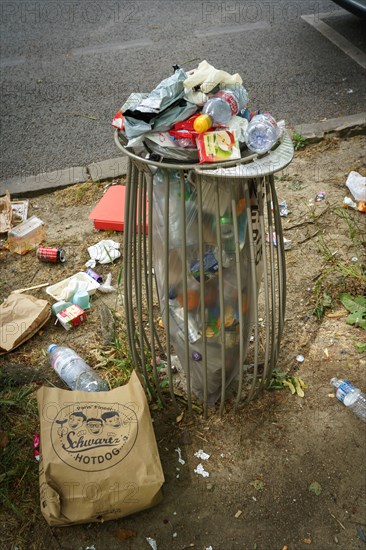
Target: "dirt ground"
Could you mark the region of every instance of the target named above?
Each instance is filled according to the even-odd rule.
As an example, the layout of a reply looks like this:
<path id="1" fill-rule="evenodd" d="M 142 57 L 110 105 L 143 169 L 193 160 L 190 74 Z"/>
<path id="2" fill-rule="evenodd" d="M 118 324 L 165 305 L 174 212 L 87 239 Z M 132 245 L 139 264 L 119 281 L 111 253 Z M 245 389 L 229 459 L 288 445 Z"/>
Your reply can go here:
<path id="1" fill-rule="evenodd" d="M 334 376 L 349 379 L 366 390 L 366 354 L 357 353 L 355 343 L 365 341 L 365 331 L 345 323 L 346 311 L 335 297 L 345 290 L 365 295 L 366 287 L 335 271 L 326 281 L 322 277 L 330 255 L 346 267 L 364 261 L 365 214 L 349 210 L 347 220 L 341 216 L 339 207 L 348 190 L 345 186 L 346 177 L 352 169 L 366 175 L 366 136 L 334 139 L 310 146 L 296 153 L 294 161 L 285 172 L 276 174 L 279 199 L 286 199 L 291 213 L 282 220 L 286 238 L 292 240 L 292 247 L 286 254 L 288 292 L 285 328 L 277 369 L 292 372 L 308 385 L 303 399 L 285 389 L 266 392 L 261 398 L 235 412 L 230 402 L 223 417 L 213 410 L 206 421 L 197 414 L 190 418 L 186 413 L 178 424 L 173 410 L 150 408 L 164 473 L 163 500 L 156 507 L 119 520 L 64 528 L 49 528 L 38 507 L 37 463 L 33 460 L 32 433 L 24 434 L 25 452 L 30 475 L 16 478 L 15 496 L 20 487 L 31 512 L 21 519 L 7 506 L 3 506 L 0 516 L 0 549 L 41 549 L 149 550 L 148 537 L 155 539 L 158 550 L 181 550 L 191 548 L 198 550 L 303 550 L 364 549 L 366 528 L 365 466 L 366 446 L 365 425 L 334 398 L 329 381 Z M 1 273 L 0 299 L 5 299 L 13 289 L 59 280 L 84 268 L 88 246 L 108 236 L 122 243 L 123 233 L 98 232 L 86 218 L 109 184 L 89 183 L 30 199 L 30 213 L 41 217 L 47 228 L 47 245 L 60 245 L 66 250 L 67 262 L 63 265 L 38 263 L 33 252 L 21 257 L 1 250 Z M 62 385 L 49 370 L 46 349 L 52 341 L 76 349 L 91 366 L 101 361 L 100 303 L 115 308 L 116 294 L 94 296 L 92 310 L 87 322 L 70 333 L 49 321 L 37 335 L 13 352 L 0 358 L 0 368 L 5 372 L 31 369 L 34 392 L 46 379 L 57 385 Z M 316 285 L 323 281 L 333 301 L 320 322 L 314 315 Z M 211 456 L 203 465 L 210 475 L 206 479 L 193 472 L 200 460 L 193 455 L 200 448 Z M 111 271 L 116 282 L 123 258 L 111 266 L 97 266 L 102 276 Z M 313 202 L 318 191 L 326 192 L 325 202 Z M 321 492 L 317 495 L 308 489 L 313 482 L 320 484 Z M 133 530 L 134 536 L 123 540 L 121 529 Z M 43 288 L 32 292 L 35 297 L 48 297 Z M 185 461 L 183 466 L 178 461 L 178 446 Z M 12 427 L 5 427 L 12 445 Z M 295 359 L 301 353 L 305 359 L 301 365 Z"/>

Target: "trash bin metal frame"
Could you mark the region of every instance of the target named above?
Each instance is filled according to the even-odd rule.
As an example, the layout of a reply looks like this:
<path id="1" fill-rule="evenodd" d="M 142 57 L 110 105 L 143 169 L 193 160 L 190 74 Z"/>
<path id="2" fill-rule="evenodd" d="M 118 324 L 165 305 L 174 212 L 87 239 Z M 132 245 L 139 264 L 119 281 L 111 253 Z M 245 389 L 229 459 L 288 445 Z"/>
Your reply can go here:
<path id="1" fill-rule="evenodd" d="M 253 361 L 249 366 L 244 364 L 247 357 L 247 346 L 241 337 L 244 323 L 243 314 L 242 293 L 238 291 L 239 333 L 239 367 L 235 404 L 247 403 L 257 396 L 269 383 L 278 358 L 284 321 L 286 298 L 286 279 L 283 235 L 273 174 L 285 168 L 292 160 L 294 151 L 290 136 L 285 132 L 279 145 L 264 156 L 252 155 L 230 162 L 202 165 L 168 161 L 159 162 L 143 156 L 147 151 L 136 153 L 121 143 L 118 131 L 115 131 L 115 141 L 120 150 L 129 157 L 127 176 L 125 210 L 123 291 L 127 337 L 133 361 L 144 380 L 146 392 L 165 405 L 167 394 L 162 391 L 159 373 L 158 356 L 165 356 L 167 376 L 171 401 L 176 407 L 182 396 L 176 390 L 172 372 L 172 346 L 170 329 L 169 298 L 169 179 L 168 170 L 179 170 L 181 197 L 184 197 L 185 175 L 189 169 L 194 171 L 197 196 L 198 226 L 198 239 L 200 262 L 200 302 L 201 318 L 205 319 L 204 302 L 202 298 L 204 294 L 203 250 L 204 242 L 202 216 L 202 182 L 212 182 L 216 220 L 220 217 L 219 186 L 223 180 L 230 181 L 231 207 L 233 213 L 236 209 L 234 195 L 235 185 L 244 185 L 247 222 L 246 234 L 249 241 L 250 271 L 250 283 L 255 292 L 251 292 Z M 162 317 L 166 340 L 165 345 L 161 342 L 156 325 L 156 295 L 160 301 L 153 260 L 153 173 L 158 167 L 164 172 L 164 251 L 162 260 L 164 267 L 163 296 L 165 307 Z M 189 412 L 195 405 L 191 389 L 191 369 L 189 363 L 189 331 L 187 313 L 187 275 L 182 280 L 185 346 L 185 376 L 187 385 L 185 398 Z M 224 323 L 220 323 L 219 336 L 221 347 L 221 377 L 220 412 L 222 415 L 227 397 L 227 378 L 225 370 L 225 334 Z M 208 411 L 208 372 L 206 331 L 202 330 L 202 346 L 203 390 L 202 401 L 205 417 Z M 219 290 L 220 311 L 224 311 L 224 302 L 222 248 L 220 229 L 216 223 L 216 235 L 218 248 Z M 237 285 L 241 285 L 242 278 L 237 218 L 233 215 Z M 260 316 L 257 293 L 259 279 L 263 279 L 263 286 L 261 311 L 264 310 L 264 323 Z M 181 249 L 182 265 L 186 265 L 186 227 L 183 228 Z M 186 219 L 185 200 L 181 199 L 180 205 L 182 221 Z M 258 256 L 262 258 L 261 273 L 257 261 Z M 276 234 L 277 246 L 273 243 L 272 234 Z M 256 204 L 251 205 L 254 193 Z M 146 219 L 149 227 L 146 233 Z"/>

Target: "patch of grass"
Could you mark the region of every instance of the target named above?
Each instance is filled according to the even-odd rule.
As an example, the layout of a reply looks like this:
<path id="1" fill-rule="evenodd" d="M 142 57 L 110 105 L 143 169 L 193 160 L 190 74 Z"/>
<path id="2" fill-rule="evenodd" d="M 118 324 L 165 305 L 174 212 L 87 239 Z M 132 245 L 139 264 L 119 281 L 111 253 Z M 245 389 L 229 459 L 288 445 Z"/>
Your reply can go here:
<path id="1" fill-rule="evenodd" d="M 296 132 L 292 135 L 292 139 L 294 146 L 295 150 L 298 150 L 303 149 L 306 143 L 306 138 L 301 134 L 302 133 Z"/>
<path id="2" fill-rule="evenodd" d="M 2 517 L 10 516 L 12 523 L 19 521 L 17 529 L 18 537 L 15 542 L 14 538 L 14 530 L 10 529 L 11 540 L 2 539 L 3 543 L 16 543 L 21 544 L 21 534 L 40 514 L 38 503 L 39 499 L 38 464 L 33 457 L 33 435 L 39 431 L 39 424 L 37 404 L 34 392 L 37 386 L 25 386 L 20 389 L 7 387 L 3 389 L 0 395 L 0 402 L 1 428 L 7 437 L 0 451 L 0 502 L 2 502 Z"/>
<path id="3" fill-rule="evenodd" d="M 364 248 L 366 241 L 366 234 L 362 225 L 364 221 L 357 212 L 350 212 L 338 207 L 334 207 L 330 209 L 330 213 L 338 217 L 339 221 L 337 229 L 347 236 L 349 243 L 349 247 L 357 251 L 355 258 L 344 260 L 337 250 L 333 252 L 334 243 L 331 235 L 325 234 L 323 230 L 320 226 L 320 218 L 313 216 L 314 223 L 320 231 L 317 237 L 317 243 L 319 251 L 323 258 L 323 267 L 321 272 L 318 277 L 314 287 L 314 300 L 315 302 L 314 313 L 318 319 L 322 318 L 326 309 L 339 302 L 339 299 L 342 293 L 348 293 L 354 296 L 362 296 L 366 294 L 366 277 L 365 264 L 359 259 L 364 257 Z"/>

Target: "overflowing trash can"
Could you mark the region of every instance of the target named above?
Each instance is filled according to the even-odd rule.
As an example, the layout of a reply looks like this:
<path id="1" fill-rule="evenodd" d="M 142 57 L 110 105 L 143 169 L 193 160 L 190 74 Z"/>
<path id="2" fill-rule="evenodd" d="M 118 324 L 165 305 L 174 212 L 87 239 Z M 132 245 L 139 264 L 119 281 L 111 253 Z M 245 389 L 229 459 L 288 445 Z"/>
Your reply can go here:
<path id="1" fill-rule="evenodd" d="M 230 132 L 207 132 L 204 153 L 199 148 L 200 135 L 197 140 L 198 151 L 192 148 L 165 147 L 165 134 L 149 136 L 135 144 L 127 139 L 124 132 L 115 129 L 115 143 L 129 159 L 126 183 L 125 206 L 123 291 L 127 336 L 132 358 L 144 381 L 146 389 L 152 396 L 164 403 L 169 395 L 174 404 L 183 397 L 191 410 L 193 403 L 202 403 L 205 412 L 219 402 L 221 413 L 228 398 L 238 403 L 252 400 L 269 382 L 278 357 L 284 320 L 286 287 L 283 236 L 273 174 L 286 167 L 293 158 L 293 146 L 290 136 L 284 131 L 271 149 L 259 155 L 241 144 L 239 154 L 231 155 L 234 145 L 230 140 Z M 208 163 L 205 156 L 213 139 L 218 141 L 222 156 L 211 156 Z"/>

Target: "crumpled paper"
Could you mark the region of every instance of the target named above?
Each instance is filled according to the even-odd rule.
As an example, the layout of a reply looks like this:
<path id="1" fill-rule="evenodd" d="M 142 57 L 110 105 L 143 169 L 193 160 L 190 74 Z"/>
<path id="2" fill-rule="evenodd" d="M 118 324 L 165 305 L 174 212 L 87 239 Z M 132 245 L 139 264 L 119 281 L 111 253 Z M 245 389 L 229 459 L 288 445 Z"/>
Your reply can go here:
<path id="1" fill-rule="evenodd" d="M 113 263 L 113 261 L 121 256 L 120 248 L 120 244 L 112 240 L 102 240 L 96 244 L 91 246 L 87 249 L 91 259 L 85 264 L 88 267 L 95 268 L 97 261 L 101 264 Z"/>

